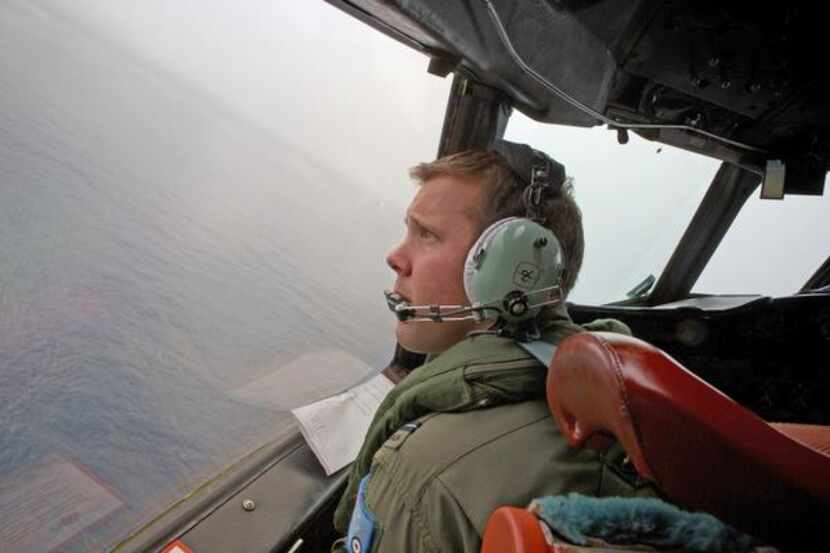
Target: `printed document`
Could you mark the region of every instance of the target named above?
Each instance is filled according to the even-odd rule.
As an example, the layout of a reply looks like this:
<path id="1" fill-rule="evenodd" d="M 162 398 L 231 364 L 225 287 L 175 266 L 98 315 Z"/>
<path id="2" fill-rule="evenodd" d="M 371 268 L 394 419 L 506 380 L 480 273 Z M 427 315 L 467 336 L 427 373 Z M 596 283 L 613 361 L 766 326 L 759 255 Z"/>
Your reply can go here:
<path id="1" fill-rule="evenodd" d="M 343 393 L 291 410 L 299 424 L 302 434 L 322 465 L 327 475 L 331 475 L 352 462 L 356 458 L 372 419 L 381 402 L 395 385 L 382 373 Z"/>

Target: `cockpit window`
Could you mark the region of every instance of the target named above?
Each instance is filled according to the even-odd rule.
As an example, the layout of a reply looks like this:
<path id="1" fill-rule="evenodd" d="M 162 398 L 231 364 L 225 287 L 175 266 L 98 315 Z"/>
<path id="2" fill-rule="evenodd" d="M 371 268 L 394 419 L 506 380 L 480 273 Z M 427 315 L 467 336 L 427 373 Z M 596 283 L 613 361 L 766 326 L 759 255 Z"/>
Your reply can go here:
<path id="1" fill-rule="evenodd" d="M 650 275 L 659 276 L 703 197 L 719 165 L 719 161 L 641 139 L 631 132 L 629 144 L 618 145 L 615 134 L 599 127 L 588 129 L 538 124 L 519 113 L 513 113 L 505 135 L 507 139 L 531 144 L 563 163 L 574 180 L 576 200 L 582 210 L 585 233 L 585 255 L 581 272 L 569 299 L 575 303 L 600 304 L 625 299 L 627 294 Z"/>
<path id="2" fill-rule="evenodd" d="M 783 200 L 761 200 L 759 191 L 749 198 L 703 272 L 694 289 L 695 292 L 713 294 L 760 294 L 774 297 L 796 294 L 830 254 L 830 245 L 826 239 L 830 234 L 830 182 L 826 181 L 824 196 L 786 195 Z"/>
<path id="3" fill-rule="evenodd" d="M 0 549 L 16 553 L 102 551 L 114 545 L 235 460 L 291 428 L 288 409 L 346 388 L 389 360 L 394 345 L 391 320 L 381 293 L 392 277 L 381 259 L 400 234 L 399 219 L 411 190 L 403 168 L 435 155 L 449 82 L 425 75 L 426 59 L 324 4 L 262 1 L 232 7 L 224 2 L 200 3 L 198 11 L 184 4 L 47 0 L 35 3 L 14 0 L 0 4 L 0 542 Z"/>

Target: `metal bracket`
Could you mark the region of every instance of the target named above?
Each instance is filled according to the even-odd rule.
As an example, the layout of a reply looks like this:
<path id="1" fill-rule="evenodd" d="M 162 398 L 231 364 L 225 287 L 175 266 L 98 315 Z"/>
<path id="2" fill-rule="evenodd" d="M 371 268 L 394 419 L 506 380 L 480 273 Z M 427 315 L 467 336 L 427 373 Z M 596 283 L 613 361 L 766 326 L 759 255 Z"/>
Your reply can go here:
<path id="1" fill-rule="evenodd" d="M 786 176 L 786 166 L 784 162 L 780 160 L 767 160 L 764 176 L 761 188 L 760 199 L 768 199 L 783 200 L 785 193 L 784 187 Z"/>

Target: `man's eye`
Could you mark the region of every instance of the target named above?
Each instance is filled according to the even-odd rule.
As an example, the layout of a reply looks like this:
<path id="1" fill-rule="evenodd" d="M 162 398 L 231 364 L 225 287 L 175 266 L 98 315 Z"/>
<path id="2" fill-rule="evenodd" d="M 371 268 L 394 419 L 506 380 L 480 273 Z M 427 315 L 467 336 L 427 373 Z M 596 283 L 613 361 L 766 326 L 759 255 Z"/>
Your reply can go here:
<path id="1" fill-rule="evenodd" d="M 427 229 L 421 228 L 418 232 L 419 238 L 426 240 L 433 240 L 437 239 L 437 236 L 433 233 Z"/>

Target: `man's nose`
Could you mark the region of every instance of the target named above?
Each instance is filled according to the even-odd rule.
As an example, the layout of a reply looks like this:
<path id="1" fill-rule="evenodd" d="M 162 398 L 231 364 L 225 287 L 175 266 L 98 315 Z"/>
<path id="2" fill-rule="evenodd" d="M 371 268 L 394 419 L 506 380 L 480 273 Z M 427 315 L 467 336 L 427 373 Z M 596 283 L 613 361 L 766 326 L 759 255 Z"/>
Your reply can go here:
<path id="1" fill-rule="evenodd" d="M 387 255 L 386 260 L 388 266 L 400 276 L 408 276 L 411 272 L 411 264 L 405 254 L 404 245 L 400 244 Z"/>

